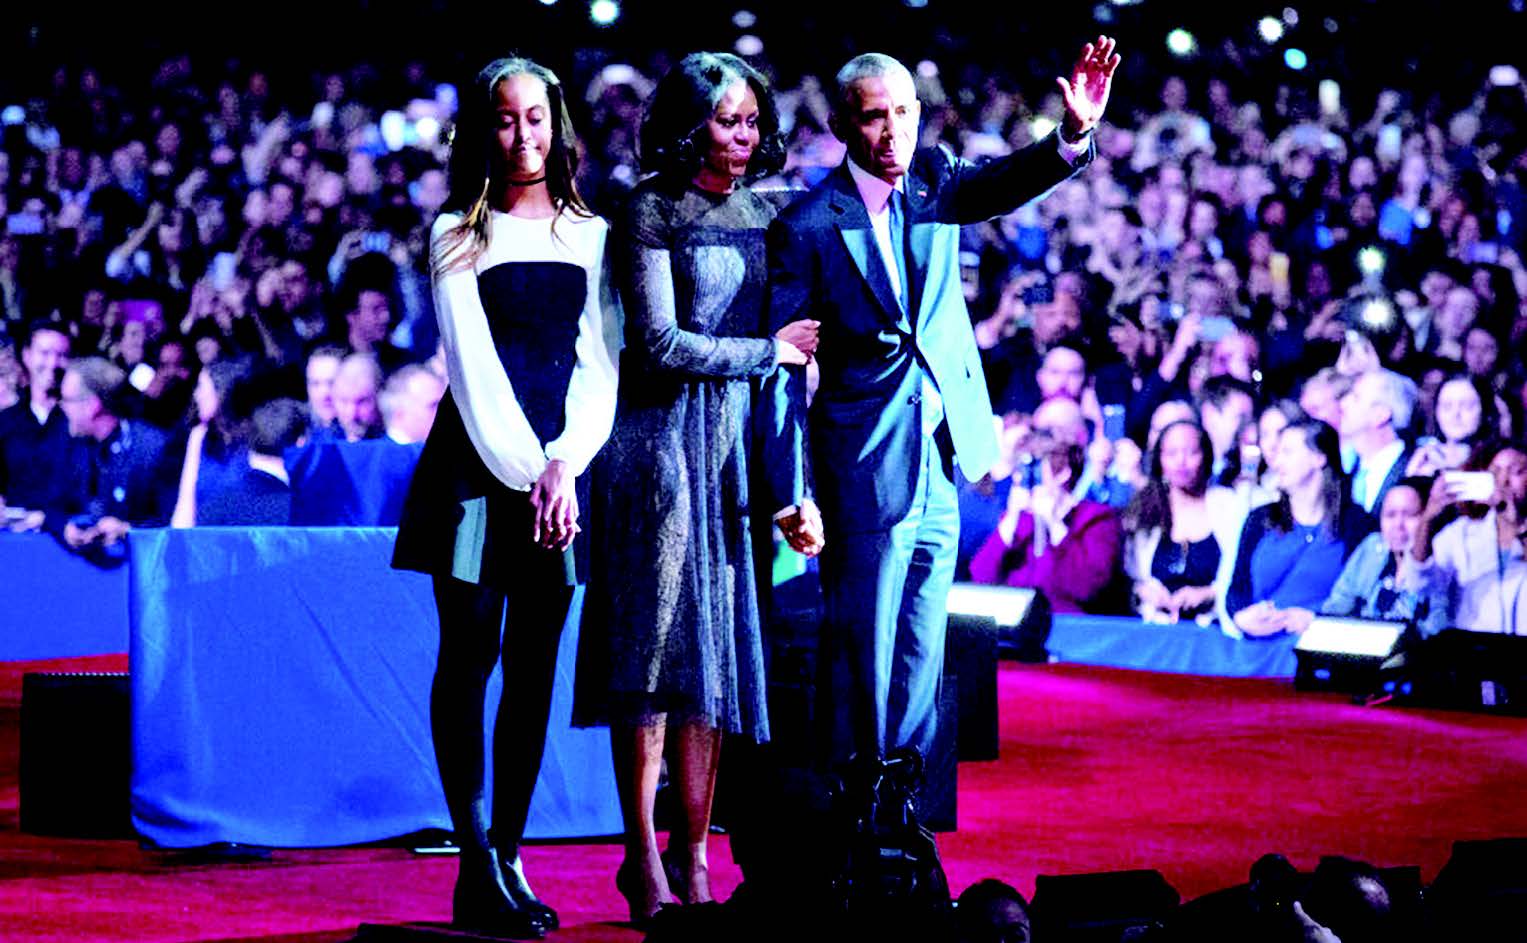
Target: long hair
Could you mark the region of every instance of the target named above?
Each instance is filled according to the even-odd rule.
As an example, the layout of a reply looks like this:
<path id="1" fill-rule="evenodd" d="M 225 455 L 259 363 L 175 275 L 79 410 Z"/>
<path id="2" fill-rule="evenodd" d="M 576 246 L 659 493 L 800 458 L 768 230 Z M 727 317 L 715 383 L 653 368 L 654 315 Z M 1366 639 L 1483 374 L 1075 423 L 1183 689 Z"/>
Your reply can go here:
<path id="1" fill-rule="evenodd" d="M 640 131 L 642 167 L 663 177 L 689 181 L 701 168 L 707 146 L 702 134 L 724 92 L 738 81 L 746 82 L 758 101 L 760 142 L 749 163 L 748 176 L 753 179 L 776 171 L 783 166 L 786 153 L 776 105 L 768 79 L 740 57 L 726 53 L 697 52 L 687 56 L 659 80 Z"/>
<path id="2" fill-rule="evenodd" d="M 1501 419 L 1494 391 L 1485 380 L 1460 371 L 1449 374 L 1437 388 L 1427 426 L 1427 433 L 1440 441 L 1445 441 L 1437 419 L 1437 407 L 1443 387 L 1454 382 L 1464 382 L 1474 390 L 1480 401 L 1480 420 L 1477 430 L 1462 442 L 1472 446 L 1500 437 Z"/>
<path id="3" fill-rule="evenodd" d="M 552 71 L 531 60 L 519 57 L 496 59 L 479 72 L 472 86 L 472 94 L 463 99 L 457 112 L 447 170 L 449 195 L 441 211 L 459 213 L 463 220 L 448 233 L 431 260 L 432 269 L 440 269 L 449 257 L 453 268 L 470 267 L 487 249 L 491 223 L 491 198 L 495 183 L 494 138 L 492 117 L 495 91 L 501 82 L 516 75 L 529 75 L 540 80 L 546 87 L 552 122 L 551 150 L 546 163 L 546 182 L 555 208 L 584 216 L 593 215 L 579 194 L 575 183 L 579 160 L 578 147 L 562 83 Z M 468 250 L 451 258 L 465 244 Z"/>
<path id="4" fill-rule="evenodd" d="M 1280 435 L 1280 451 L 1282 438 L 1292 433 L 1301 435 L 1307 448 L 1325 457 L 1326 466 L 1322 473 L 1321 499 L 1324 512 L 1323 527 L 1332 532 L 1339 532 L 1347 504 L 1347 476 L 1343 468 L 1338 434 L 1331 426 L 1320 420 L 1308 419 L 1288 426 Z M 1280 485 L 1280 495 L 1269 511 L 1269 522 L 1276 529 L 1285 533 L 1293 529 L 1294 521 L 1289 495 Z"/>
<path id="5" fill-rule="evenodd" d="M 1168 424 L 1158 436 L 1148 460 L 1148 482 L 1131 500 L 1124 513 L 1122 521 L 1125 531 L 1129 533 L 1144 532 L 1160 526 L 1164 535 L 1169 535 L 1173 524 L 1170 499 L 1170 489 L 1164 480 L 1164 472 L 1161 453 L 1164 440 L 1169 432 L 1178 427 L 1190 428 L 1195 434 L 1200 451 L 1200 468 L 1187 492 L 1196 498 L 1205 494 L 1212 471 L 1213 447 L 1208 434 L 1198 422 L 1193 420 L 1180 420 Z"/>

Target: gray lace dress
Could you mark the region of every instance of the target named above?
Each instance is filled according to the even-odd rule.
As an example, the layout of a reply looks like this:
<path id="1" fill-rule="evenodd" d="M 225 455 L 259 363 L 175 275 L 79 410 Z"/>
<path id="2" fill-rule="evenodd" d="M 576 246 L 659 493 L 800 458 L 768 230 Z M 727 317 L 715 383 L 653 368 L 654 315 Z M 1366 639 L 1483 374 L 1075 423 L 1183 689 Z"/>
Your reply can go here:
<path id="1" fill-rule="evenodd" d="M 622 297 L 626 313 L 626 342 L 614 432 L 596 464 L 589 520 L 594 539 L 581 639 L 575 717 L 577 724 L 698 723 L 763 741 L 768 738 L 764 668 L 749 505 L 749 445 L 753 380 L 776 369 L 775 341 L 763 335 L 767 279 L 764 234 L 776 211 L 771 201 L 743 187 L 724 197 L 688 186 L 675 190 L 650 181 L 634 193 L 619 231 Z"/>

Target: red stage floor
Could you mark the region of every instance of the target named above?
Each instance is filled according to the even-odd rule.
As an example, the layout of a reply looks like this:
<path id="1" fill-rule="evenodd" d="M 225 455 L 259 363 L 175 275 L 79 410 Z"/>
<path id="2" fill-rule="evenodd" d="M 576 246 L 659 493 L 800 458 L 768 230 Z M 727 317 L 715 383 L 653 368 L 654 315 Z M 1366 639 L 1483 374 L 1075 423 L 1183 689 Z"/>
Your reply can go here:
<path id="1" fill-rule="evenodd" d="M 1447 859 L 1454 839 L 1526 836 L 1527 720 L 1458 713 L 1353 706 L 1340 697 L 1296 693 L 1284 682 L 1198 678 L 1082 667 L 1002 665 L 1000 676 L 1002 758 L 960 769 L 960 831 L 940 838 L 945 865 L 955 891 L 982 877 L 999 876 L 1029 895 L 1036 875 L 1157 867 L 1186 898 L 1244 881 L 1250 862 L 1266 851 L 1281 851 L 1302 868 L 1311 868 L 1321 854 L 1347 854 L 1384 866 L 1418 865 L 1429 882 Z M 64 841 L 21 834 L 17 828 L 17 707 L 22 673 L 27 670 L 122 670 L 126 659 L 0 664 L 0 936 L 9 941 L 347 940 L 360 922 L 439 920 L 446 916 L 454 861 L 389 849 L 278 851 L 266 863 L 186 866 L 127 842 Z M 621 852 L 612 844 L 536 846 L 526 852 L 528 870 L 569 927 L 554 936 L 569 941 L 638 940 L 638 934 L 617 924 L 623 913 L 611 879 Z M 713 853 L 717 890 L 729 891 L 737 879 L 722 838 Z"/>

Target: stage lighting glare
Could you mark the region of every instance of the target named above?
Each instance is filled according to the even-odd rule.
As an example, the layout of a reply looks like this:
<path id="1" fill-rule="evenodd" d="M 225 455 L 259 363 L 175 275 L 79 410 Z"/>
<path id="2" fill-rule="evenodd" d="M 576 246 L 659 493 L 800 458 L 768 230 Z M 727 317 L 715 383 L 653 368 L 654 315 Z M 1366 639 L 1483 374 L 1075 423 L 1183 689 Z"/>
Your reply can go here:
<path id="1" fill-rule="evenodd" d="M 1030 129 L 1031 135 L 1034 140 L 1038 140 L 1047 136 L 1056 129 L 1057 125 L 1056 121 L 1046 116 L 1037 116 L 1030 121 Z"/>
<path id="2" fill-rule="evenodd" d="M 407 129 L 407 120 L 402 111 L 392 110 L 384 113 L 379 122 L 379 129 L 382 140 L 389 151 L 399 151 L 406 145 Z"/>
<path id="3" fill-rule="evenodd" d="M 1384 270 L 1387 260 L 1385 252 L 1380 248 L 1373 246 L 1366 246 L 1359 251 L 1357 260 L 1360 271 L 1366 276 L 1372 277 L 1381 274 Z"/>
<path id="4" fill-rule="evenodd" d="M 1308 57 L 1303 51 L 1297 48 L 1290 48 L 1285 51 L 1284 60 L 1287 67 L 1296 71 L 1301 71 L 1308 65 Z"/>
<path id="5" fill-rule="evenodd" d="M 1383 299 L 1373 299 L 1363 304 L 1359 312 L 1359 319 L 1362 325 L 1376 332 L 1384 333 L 1393 329 L 1398 323 L 1398 314 L 1392 304 Z"/>
<path id="6" fill-rule="evenodd" d="M 1323 26 L 1328 33 L 1334 33 L 1338 32 L 1340 27 L 1338 22 L 1333 18 L 1327 18 L 1323 21 Z"/>
<path id="7" fill-rule="evenodd" d="M 734 47 L 737 54 L 745 57 L 756 56 L 762 53 L 764 46 L 762 39 L 754 34 L 744 34 L 736 40 Z"/>
<path id="8" fill-rule="evenodd" d="M 928 4 L 928 0 L 904 0 L 906 6 L 913 9 L 925 8 Z"/>
<path id="9" fill-rule="evenodd" d="M 1285 24 L 1290 27 L 1297 26 L 1300 18 L 1297 10 L 1291 7 L 1286 7 L 1282 12 L 1282 19 Z"/>
<path id="10" fill-rule="evenodd" d="M 1276 18 L 1269 16 L 1261 19 L 1258 24 L 1258 31 L 1262 39 L 1269 44 L 1276 44 L 1284 36 L 1284 24 Z"/>
<path id="11" fill-rule="evenodd" d="M 1137 5 L 1144 0 L 1111 0 L 1114 6 L 1124 7 Z"/>
<path id="12" fill-rule="evenodd" d="M 732 22 L 735 27 L 739 29 L 750 29 L 757 23 L 757 17 L 753 12 L 744 9 L 736 11 L 732 18 Z"/>
<path id="13" fill-rule="evenodd" d="M 552 6 L 556 4 L 559 0 L 540 0 L 540 3 L 545 6 Z"/>
<path id="14" fill-rule="evenodd" d="M 1093 7 L 1094 20 L 1101 24 L 1112 24 L 1115 20 L 1115 16 L 1112 7 L 1107 3 L 1099 3 Z"/>
<path id="15" fill-rule="evenodd" d="M 432 117 L 426 116 L 420 118 L 415 124 L 415 129 L 420 143 L 431 146 L 438 142 L 441 127 L 439 121 Z"/>
<path id="16" fill-rule="evenodd" d="M 1176 28 L 1169 32 L 1166 39 L 1167 48 L 1174 55 L 1181 57 L 1191 56 L 1197 49 L 1197 42 L 1193 34 L 1182 28 Z"/>
<path id="17" fill-rule="evenodd" d="M 621 11 L 620 5 L 614 0 L 595 0 L 590 5 L 589 14 L 593 23 L 599 26 L 610 26 L 619 18 Z"/>

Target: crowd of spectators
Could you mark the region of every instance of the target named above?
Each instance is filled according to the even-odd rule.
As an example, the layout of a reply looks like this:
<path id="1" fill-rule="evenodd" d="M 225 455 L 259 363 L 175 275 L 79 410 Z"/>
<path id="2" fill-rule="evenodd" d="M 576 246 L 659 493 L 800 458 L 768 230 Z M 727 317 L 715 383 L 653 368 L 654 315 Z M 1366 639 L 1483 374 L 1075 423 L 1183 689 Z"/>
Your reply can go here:
<path id="1" fill-rule="evenodd" d="M 995 471 L 962 487 L 964 576 L 1040 589 L 1059 612 L 1138 613 L 1150 621 L 1193 621 L 1247 638 L 1301 631 L 1317 613 L 1403 617 L 1419 624 L 1527 632 L 1521 534 L 1527 503 L 1527 456 L 1522 449 L 1527 278 L 1521 255 L 1527 98 L 1520 75 L 1478 63 L 1477 93 L 1460 109 L 1401 88 L 1380 91 L 1370 111 L 1300 86 L 1184 78 L 1163 55 L 1153 87 L 1099 130 L 1094 164 L 1041 201 L 964 233 L 962 273 L 1005 451 Z M 109 550 L 131 526 L 298 522 L 386 523 L 445 387 L 429 290 L 426 232 L 445 197 L 444 161 L 457 90 L 413 65 L 388 84 L 365 81 L 366 68 L 316 75 L 307 96 L 276 96 L 265 73 L 177 56 L 163 61 L 147 86 L 85 66 L 59 68 L 45 94 L 0 113 L 0 490 L 11 529 L 49 531 L 79 550 Z M 1041 137 L 1059 106 L 972 71 L 918 65 L 924 141 L 977 161 Z M 610 215 L 640 174 L 637 130 L 656 67 L 606 63 L 581 82 L 582 187 L 595 209 Z M 819 76 L 805 75 L 778 89 L 790 160 L 775 185 L 810 187 L 841 161 Z M 287 483 L 332 473 L 368 479 L 357 508 L 333 516 L 333 482 L 296 494 Z M 1496 486 L 1485 494 L 1462 470 L 1491 472 Z"/>

